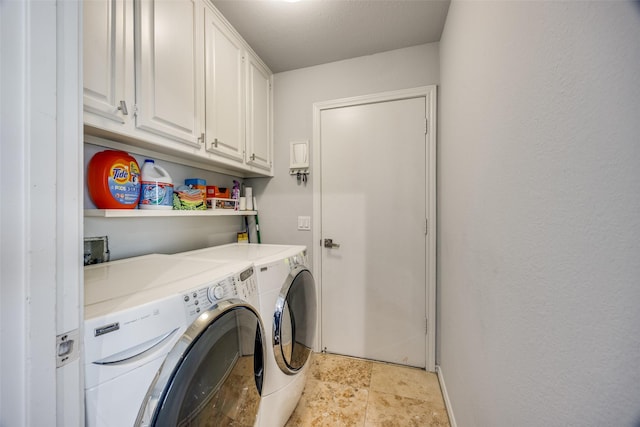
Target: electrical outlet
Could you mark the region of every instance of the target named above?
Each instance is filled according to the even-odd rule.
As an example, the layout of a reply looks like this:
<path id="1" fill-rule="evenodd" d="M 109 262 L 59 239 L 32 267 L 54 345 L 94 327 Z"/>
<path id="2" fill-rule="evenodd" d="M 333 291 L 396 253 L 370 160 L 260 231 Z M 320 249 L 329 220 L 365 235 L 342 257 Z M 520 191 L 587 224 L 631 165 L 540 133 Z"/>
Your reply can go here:
<path id="1" fill-rule="evenodd" d="M 311 229 L 311 217 L 309 216 L 298 216 L 298 230 L 305 231 L 310 231 Z"/>

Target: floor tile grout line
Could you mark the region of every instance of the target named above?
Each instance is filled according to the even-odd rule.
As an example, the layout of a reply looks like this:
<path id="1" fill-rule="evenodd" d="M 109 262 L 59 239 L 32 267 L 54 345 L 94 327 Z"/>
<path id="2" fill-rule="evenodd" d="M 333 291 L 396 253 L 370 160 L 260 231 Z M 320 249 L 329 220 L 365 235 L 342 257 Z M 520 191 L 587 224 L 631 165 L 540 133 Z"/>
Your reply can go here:
<path id="1" fill-rule="evenodd" d="M 365 407 L 364 414 L 362 421 L 362 427 L 365 427 L 367 418 L 367 414 L 369 407 L 370 392 L 370 388 L 368 386 L 367 389 L 367 402 Z"/>
<path id="2" fill-rule="evenodd" d="M 366 389 L 367 393 L 367 400 L 364 412 L 364 416 L 362 422 L 362 427 L 366 426 L 368 410 L 369 410 L 369 406 L 371 393 L 371 386 L 373 370 L 373 363 L 369 363 L 368 366 L 368 384 Z"/>

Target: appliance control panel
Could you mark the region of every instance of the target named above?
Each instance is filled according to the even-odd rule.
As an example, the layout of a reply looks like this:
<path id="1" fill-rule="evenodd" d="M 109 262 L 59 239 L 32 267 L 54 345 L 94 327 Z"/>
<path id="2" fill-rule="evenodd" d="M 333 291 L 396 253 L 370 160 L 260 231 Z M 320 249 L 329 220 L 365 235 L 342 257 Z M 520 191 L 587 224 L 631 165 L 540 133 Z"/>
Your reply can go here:
<path id="1" fill-rule="evenodd" d="M 183 293 L 182 298 L 187 316 L 191 318 L 199 316 L 201 312 L 208 309 L 220 301 L 232 298 L 238 298 L 250 303 L 250 304 L 258 308 L 258 288 L 254 268 L 252 266 L 240 272 L 209 284 Z"/>
<path id="2" fill-rule="evenodd" d="M 239 295 L 236 283 L 237 283 L 236 276 L 230 276 L 206 286 L 185 292 L 182 296 L 186 312 L 188 317 L 198 316 L 203 311 L 207 309 L 217 302 L 223 300 L 235 297 Z"/>
<path id="3" fill-rule="evenodd" d="M 306 251 L 304 251 L 299 253 L 288 258 L 287 258 L 286 262 L 288 263 L 290 269 L 292 269 L 299 265 L 307 266 L 307 258 Z"/>
<path id="4" fill-rule="evenodd" d="M 246 301 L 252 302 L 251 301 L 258 293 L 258 289 L 254 272 L 254 267 L 250 267 L 243 271 L 239 275 L 239 280 L 240 284 L 238 288 L 239 293 L 240 297 Z"/>
<path id="5" fill-rule="evenodd" d="M 215 283 L 208 288 L 208 298 L 211 303 L 214 304 L 219 301 L 239 296 L 238 290 L 237 281 L 235 276 L 231 276 Z"/>

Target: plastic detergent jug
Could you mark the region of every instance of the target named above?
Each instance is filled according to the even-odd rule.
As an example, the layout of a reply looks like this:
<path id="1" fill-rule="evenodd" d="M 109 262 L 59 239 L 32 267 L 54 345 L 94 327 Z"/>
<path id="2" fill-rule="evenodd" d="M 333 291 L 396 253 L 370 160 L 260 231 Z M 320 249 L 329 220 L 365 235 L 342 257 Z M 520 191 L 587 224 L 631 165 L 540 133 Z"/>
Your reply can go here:
<path id="1" fill-rule="evenodd" d="M 141 192 L 139 206 L 140 209 L 173 209 L 173 185 L 171 177 L 165 169 L 158 165 L 151 159 L 146 159 L 141 172 Z"/>
<path id="2" fill-rule="evenodd" d="M 98 209 L 134 209 L 138 204 L 140 193 L 140 169 L 135 159 L 126 152 L 115 150 L 107 150 L 94 154 L 88 165 L 87 180 L 89 195 Z"/>

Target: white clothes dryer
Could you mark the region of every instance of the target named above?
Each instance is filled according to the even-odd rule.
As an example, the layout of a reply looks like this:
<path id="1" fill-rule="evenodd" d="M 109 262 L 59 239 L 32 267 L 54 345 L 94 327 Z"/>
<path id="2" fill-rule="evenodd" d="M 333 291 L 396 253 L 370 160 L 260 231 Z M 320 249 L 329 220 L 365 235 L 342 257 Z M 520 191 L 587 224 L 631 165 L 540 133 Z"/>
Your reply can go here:
<path id="1" fill-rule="evenodd" d="M 191 258 L 225 261 L 252 261 L 256 269 L 260 300 L 260 311 L 265 327 L 267 348 L 265 379 L 262 398 L 257 425 L 265 427 L 277 427 L 285 424 L 297 405 L 306 382 L 309 358 L 314 344 L 317 309 L 315 283 L 307 265 L 306 246 L 300 246 L 255 244 L 230 244 L 186 252 L 179 255 Z"/>
<path id="2" fill-rule="evenodd" d="M 262 391 L 264 365 L 264 330 L 257 308 L 259 304 L 255 270 L 249 262 L 215 262 L 192 259 L 180 259 L 167 255 L 149 255 L 85 267 L 85 316 L 84 339 L 85 387 L 85 419 L 87 427 L 128 426 L 172 426 L 199 422 L 205 418 L 214 424 L 255 425 Z"/>

